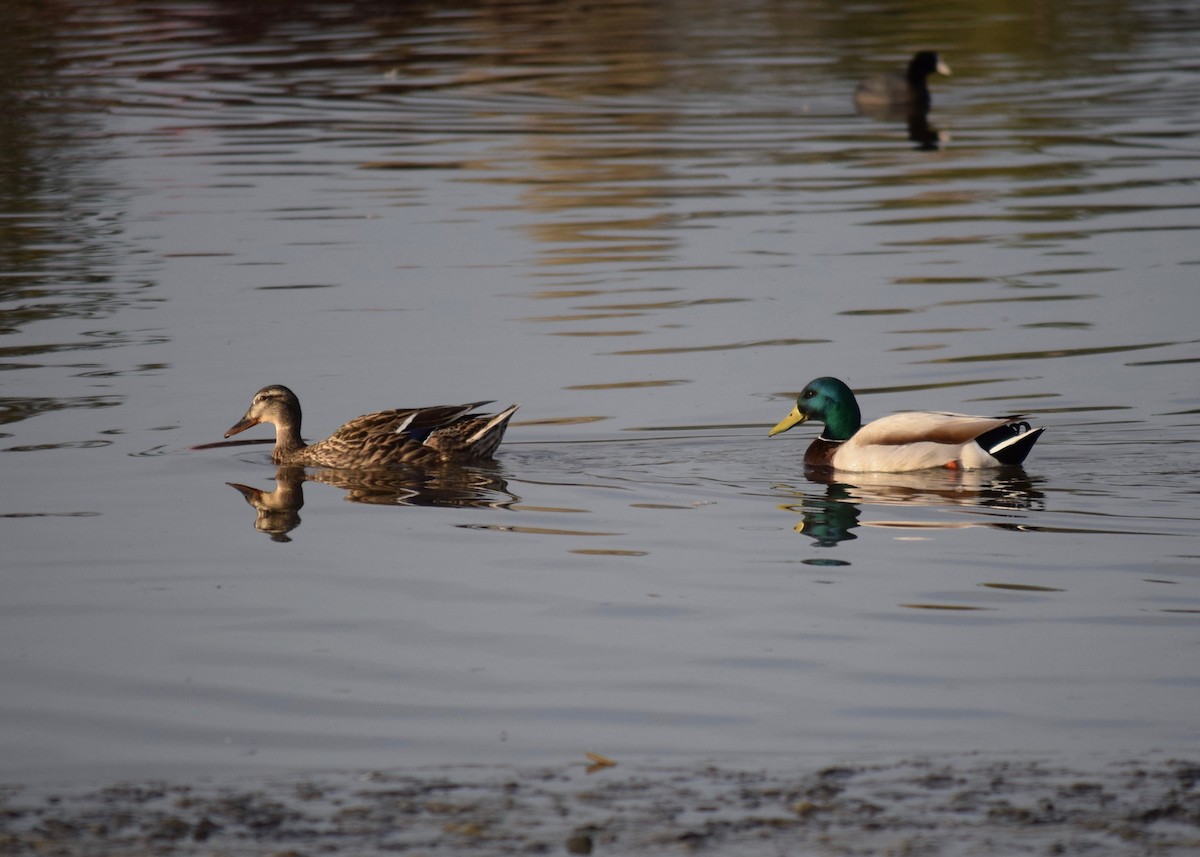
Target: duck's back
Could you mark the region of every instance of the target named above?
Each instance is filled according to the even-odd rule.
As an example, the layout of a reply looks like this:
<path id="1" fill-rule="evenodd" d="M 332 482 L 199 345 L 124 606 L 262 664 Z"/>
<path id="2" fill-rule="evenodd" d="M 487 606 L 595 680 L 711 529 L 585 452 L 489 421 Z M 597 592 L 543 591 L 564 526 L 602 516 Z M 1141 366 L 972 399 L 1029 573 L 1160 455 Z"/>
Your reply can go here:
<path id="1" fill-rule="evenodd" d="M 855 101 L 861 107 L 902 106 L 921 99 L 919 91 L 915 90 L 904 75 L 894 72 L 874 76 L 859 82 L 855 92 Z"/>
<path id="2" fill-rule="evenodd" d="M 903 412 L 883 417 L 864 426 L 832 454 L 831 465 L 838 469 L 861 472 L 898 472 L 950 466 L 972 469 L 989 465 L 985 452 L 975 442 L 976 437 L 1012 422 L 1010 417 L 987 417 L 935 412 Z"/>
<path id="3" fill-rule="evenodd" d="M 483 401 L 461 405 L 389 410 L 360 416 L 346 423 L 326 439 L 303 448 L 289 463 L 337 468 L 369 468 L 393 466 L 426 466 L 447 461 L 475 461 L 490 458 L 499 444 L 515 406 L 496 416 L 474 415 L 472 411 L 491 402 Z"/>
<path id="4" fill-rule="evenodd" d="M 947 412 L 907 411 L 884 416 L 864 426 L 850 439 L 860 444 L 881 445 L 901 445 L 915 442 L 930 441 L 947 444 L 960 444 L 970 441 L 987 432 L 1011 422 L 1015 417 L 974 416 Z"/>

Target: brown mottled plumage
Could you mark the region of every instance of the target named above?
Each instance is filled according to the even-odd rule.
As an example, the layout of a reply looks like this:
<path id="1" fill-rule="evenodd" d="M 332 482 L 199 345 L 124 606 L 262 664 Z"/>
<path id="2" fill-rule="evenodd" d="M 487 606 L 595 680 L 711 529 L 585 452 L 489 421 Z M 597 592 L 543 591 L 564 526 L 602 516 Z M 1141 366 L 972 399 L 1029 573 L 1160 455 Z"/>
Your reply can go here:
<path id="1" fill-rule="evenodd" d="M 501 442 L 509 421 L 518 406 L 514 405 L 496 415 L 478 415 L 470 411 L 490 403 L 486 401 L 461 405 L 389 410 L 357 417 L 339 428 L 327 439 L 308 445 L 301 439 L 301 409 L 297 396 L 284 385 L 270 385 L 258 391 L 244 417 L 224 434 L 229 437 L 262 422 L 273 424 L 276 429 L 276 441 L 271 458 L 276 464 L 353 469 L 366 469 L 403 465 L 424 466 L 446 462 L 469 462 L 489 459 Z"/>

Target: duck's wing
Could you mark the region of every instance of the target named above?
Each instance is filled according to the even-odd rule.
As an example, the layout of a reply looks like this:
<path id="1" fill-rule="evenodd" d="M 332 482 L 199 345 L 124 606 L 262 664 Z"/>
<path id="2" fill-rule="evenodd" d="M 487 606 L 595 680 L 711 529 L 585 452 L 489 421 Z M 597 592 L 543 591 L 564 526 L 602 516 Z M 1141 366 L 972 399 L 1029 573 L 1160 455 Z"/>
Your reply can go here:
<path id="1" fill-rule="evenodd" d="M 876 420 L 862 427 L 851 439 L 856 445 L 881 446 L 900 446 L 917 443 L 928 443 L 961 446 L 988 432 L 1017 420 L 1018 416 L 995 417 L 975 416 L 951 413 L 914 411 L 894 414 Z"/>
<path id="2" fill-rule="evenodd" d="M 447 459 L 463 461 L 490 459 L 502 440 L 509 421 L 519 406 L 515 404 L 497 414 L 486 416 L 473 416 L 455 421 L 452 425 L 433 431 L 425 442 L 427 446 L 436 449 Z"/>
<path id="3" fill-rule="evenodd" d="M 975 441 L 980 436 L 1010 424 L 1016 417 L 986 417 L 934 412 L 907 412 L 888 416 L 864 426 L 834 453 L 832 463 L 835 468 L 859 472 L 900 472 L 940 467 L 973 468 L 1000 465 L 1000 461 L 991 456 Z"/>
<path id="4" fill-rule="evenodd" d="M 453 424 L 471 415 L 471 411 L 491 403 L 489 400 L 458 405 L 444 405 L 407 409 L 396 409 L 359 416 L 341 427 L 330 437 L 359 442 L 368 436 L 401 434 L 417 442 L 424 442 L 432 432 Z"/>

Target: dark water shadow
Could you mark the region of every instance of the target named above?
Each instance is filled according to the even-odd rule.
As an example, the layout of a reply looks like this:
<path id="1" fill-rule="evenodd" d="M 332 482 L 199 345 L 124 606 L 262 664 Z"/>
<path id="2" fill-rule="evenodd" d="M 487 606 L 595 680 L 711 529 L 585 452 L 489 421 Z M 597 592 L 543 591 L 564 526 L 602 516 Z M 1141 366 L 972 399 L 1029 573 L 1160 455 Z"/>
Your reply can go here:
<path id="1" fill-rule="evenodd" d="M 322 483 L 345 491 L 344 499 L 350 502 L 376 505 L 449 507 L 454 508 L 506 508 L 520 500 L 510 492 L 498 466 L 477 465 L 366 471 L 323 469 L 306 470 L 299 467 L 280 466 L 276 469 L 274 490 L 265 490 L 242 484 L 226 483 L 238 491 L 255 511 L 255 529 L 280 542 L 290 541 L 289 533 L 301 524 L 300 510 L 304 505 L 304 482 Z"/>
<path id="2" fill-rule="evenodd" d="M 921 151 L 937 151 L 944 140 L 949 138 L 929 121 L 927 105 L 917 104 L 910 105 L 892 105 L 882 106 L 856 105 L 856 109 L 859 114 L 880 123 L 889 124 L 904 123 L 907 128 L 909 140 L 915 144 L 914 149 Z"/>

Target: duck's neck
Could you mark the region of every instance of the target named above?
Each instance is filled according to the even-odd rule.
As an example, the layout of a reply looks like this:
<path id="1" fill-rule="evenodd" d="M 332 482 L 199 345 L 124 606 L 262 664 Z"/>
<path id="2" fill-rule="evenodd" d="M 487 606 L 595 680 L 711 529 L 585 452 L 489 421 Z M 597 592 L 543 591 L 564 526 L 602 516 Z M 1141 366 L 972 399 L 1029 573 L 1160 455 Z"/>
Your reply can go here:
<path id="1" fill-rule="evenodd" d="M 282 420 L 276 423 L 276 441 L 272 455 L 274 463 L 285 463 L 290 458 L 306 446 L 300 435 L 300 426 L 299 421 Z"/>
<path id="2" fill-rule="evenodd" d="M 861 427 L 861 413 L 855 400 L 848 403 L 843 403 L 826 416 L 822 438 L 835 441 L 844 441 L 850 439 Z"/>

